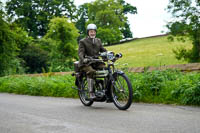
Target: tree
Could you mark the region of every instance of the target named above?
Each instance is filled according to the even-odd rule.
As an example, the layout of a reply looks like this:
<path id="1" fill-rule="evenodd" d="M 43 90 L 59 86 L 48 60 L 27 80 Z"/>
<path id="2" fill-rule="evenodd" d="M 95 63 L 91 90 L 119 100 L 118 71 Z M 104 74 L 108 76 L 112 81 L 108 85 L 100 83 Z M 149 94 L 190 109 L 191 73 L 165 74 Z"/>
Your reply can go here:
<path id="1" fill-rule="evenodd" d="M 74 53 L 77 47 L 77 38 L 79 34 L 78 35 L 78 30 L 76 28 L 73 23 L 69 22 L 67 18 L 58 18 L 58 17 L 51 20 L 49 25 L 49 29 L 46 35 L 45 34 L 45 38 L 50 38 L 55 41 L 56 41 L 57 45 L 58 52 L 59 50 L 63 56 L 68 57 L 74 57 L 77 55 Z"/>
<path id="2" fill-rule="evenodd" d="M 13 60 L 16 55 L 17 46 L 16 45 L 13 41 L 13 35 L 9 28 L 9 25 L 5 22 L 3 18 L 4 14 L 3 9 L 2 11 L 2 6 L 0 3 L 0 76 L 2 76 L 8 74 L 10 69 L 12 68 L 11 65 L 12 64 L 11 60 Z"/>
<path id="3" fill-rule="evenodd" d="M 98 30 L 97 35 L 100 39 L 101 38 L 103 43 L 107 43 L 109 46 L 109 44 L 117 42 L 122 39 L 122 34 L 120 30 L 121 29 L 124 27 L 124 22 L 128 21 L 127 20 L 127 18 L 123 13 L 123 7 L 120 3 L 119 1 L 113 0 L 97 0 L 89 4 L 88 12 L 89 22 L 87 23 L 94 23 L 100 28 L 104 30 Z M 104 34 L 105 32 L 110 34 L 106 35 Z M 104 38 L 111 38 L 106 40 Z M 100 36 L 103 35 L 104 37 Z M 117 33 L 119 34 L 114 34 Z"/>
<path id="4" fill-rule="evenodd" d="M 0 4 L 0 76 L 4 75 L 13 74 L 14 74 L 20 71 L 24 71 L 22 69 L 21 63 L 23 60 L 18 57 L 20 54 L 21 49 L 22 49 L 29 43 L 30 39 L 25 31 L 24 31 L 15 24 L 13 23 L 11 24 L 5 21 L 4 16 L 6 16 L 6 15 L 3 11 Z"/>
<path id="5" fill-rule="evenodd" d="M 21 54 L 20 55 L 21 59 L 22 57 L 25 62 L 24 63 L 24 67 L 26 68 L 26 72 L 29 73 L 36 73 L 34 72 L 40 73 L 46 71 L 48 71 L 49 64 L 48 60 L 49 60 L 48 52 L 42 49 L 33 43 L 32 45 L 28 45 L 25 49 L 23 49 Z"/>
<path id="6" fill-rule="evenodd" d="M 51 48 L 52 48 L 50 57 L 53 61 L 51 62 L 54 64 L 51 64 L 54 70 L 60 65 L 60 67 L 63 67 L 63 65 L 66 67 L 70 67 L 72 64 L 73 59 L 76 59 L 77 57 L 77 50 L 78 44 L 77 46 L 77 41 L 78 35 L 79 37 L 78 31 L 73 23 L 71 23 L 68 19 L 63 17 L 61 18 L 57 18 L 59 17 L 52 19 L 49 24 L 49 29 L 47 33 L 44 37 L 44 39 L 51 40 L 52 44 L 51 43 Z"/>
<path id="7" fill-rule="evenodd" d="M 199 62 L 200 60 L 200 16 L 199 18 L 200 10 L 200 1 L 198 0 L 169 0 L 169 3 L 167 8 L 168 12 L 172 13 L 174 20 L 170 21 L 167 26 L 169 30 L 171 35 L 172 35 L 171 38 L 176 37 L 180 40 L 184 40 L 187 37 L 191 39 L 193 43 L 193 47 L 191 50 L 181 49 L 177 50 L 179 51 L 175 51 L 176 54 L 179 59 L 183 58 L 191 62 Z"/>
<path id="8" fill-rule="evenodd" d="M 133 6 L 128 3 L 125 2 L 125 0 L 120 0 L 120 3 L 123 7 L 123 14 L 127 15 L 128 13 L 133 14 L 137 14 L 137 8 Z M 130 23 L 129 25 L 128 21 L 126 21 L 125 24 L 124 28 L 121 29 L 122 35 L 123 33 L 124 38 L 132 38 L 132 36 L 133 38 L 132 33 L 130 29 Z"/>
<path id="9" fill-rule="evenodd" d="M 76 27 L 79 31 L 80 35 L 79 40 L 85 37 L 87 33 L 86 32 L 86 25 L 89 18 L 88 17 L 88 3 L 86 3 L 84 4 L 79 6 L 79 7 L 77 11 L 77 16 Z"/>
<path id="10" fill-rule="evenodd" d="M 98 35 L 101 39 L 102 43 L 109 45 L 112 43 L 118 42 L 118 41 L 122 39 L 122 34 L 120 30 L 116 28 L 108 29 L 110 28 L 100 28 L 102 27 L 98 28 L 97 37 Z"/>
<path id="11" fill-rule="evenodd" d="M 21 51 L 25 49 L 33 40 L 33 38 L 27 35 L 29 34 L 21 28 L 15 23 L 10 23 L 12 24 L 9 24 L 10 29 L 12 32 L 14 36 L 13 35 L 13 39 L 14 39 L 18 49 L 19 55 L 21 52 Z"/>
<path id="12" fill-rule="evenodd" d="M 11 0 L 6 3 L 6 8 L 7 12 L 12 18 L 16 18 L 15 21 L 18 24 L 26 30 L 29 34 L 35 38 L 37 38 L 39 36 L 43 36 L 46 34 L 48 27 L 49 20 L 56 16 L 57 17 L 61 16 L 65 16 L 73 20 L 75 16 L 76 7 L 73 0 L 19 0 Z"/>
<path id="13" fill-rule="evenodd" d="M 79 38 L 81 39 L 86 36 L 86 27 L 88 23 L 88 21 L 90 22 L 94 22 L 89 19 L 92 19 L 88 16 L 92 13 L 89 14 L 89 6 L 94 6 L 94 2 L 92 5 L 90 3 L 86 3 L 84 4 L 79 6 L 77 16 L 76 26 L 79 30 L 81 35 Z M 123 9 L 121 9 L 123 15 L 127 15 L 128 13 L 132 14 L 136 14 L 137 12 L 137 8 L 127 3 L 123 0 L 120 0 L 116 1 L 116 0 L 112 2 L 117 3 L 122 6 L 123 6 Z M 124 26 L 120 28 L 121 33 L 123 38 L 130 38 L 132 37 L 132 33 L 130 29 L 130 23 L 129 25 L 127 18 L 125 22 L 124 21 Z M 101 1 L 101 5 L 102 4 L 104 3 L 105 7 L 102 8 L 103 11 L 107 5 L 105 4 L 112 4 L 112 3 L 111 1 L 106 3 L 105 2 L 108 0 L 103 0 L 105 1 Z M 106 29 L 101 33 L 99 34 L 102 34 L 109 30 L 109 29 L 110 28 Z M 97 12 L 94 7 L 90 12 Z M 113 30 L 108 31 L 111 33 Z M 96 1 L 97 4 L 100 1 Z M 106 39 L 109 40 L 114 40 L 112 39 Z M 101 28 L 100 32 L 102 30 L 102 26 Z M 97 10 L 101 10 L 102 9 L 99 9 Z M 108 8 L 108 7 L 106 8 L 107 10 Z M 119 15 L 118 13 L 117 15 Z"/>
<path id="14" fill-rule="evenodd" d="M 130 25 L 127 21 L 126 23 L 125 21 L 124 28 L 121 29 L 122 35 L 123 33 L 123 37 L 124 39 L 127 38 L 132 38 L 133 37 L 132 33 L 130 29 Z"/>

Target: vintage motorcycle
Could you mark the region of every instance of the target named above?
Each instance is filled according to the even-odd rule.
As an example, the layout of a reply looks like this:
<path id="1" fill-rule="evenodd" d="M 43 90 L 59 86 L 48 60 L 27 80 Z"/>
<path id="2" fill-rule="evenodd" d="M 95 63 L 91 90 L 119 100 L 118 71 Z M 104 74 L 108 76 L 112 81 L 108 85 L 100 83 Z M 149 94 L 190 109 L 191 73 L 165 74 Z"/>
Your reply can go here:
<path id="1" fill-rule="evenodd" d="M 92 63 L 104 63 L 106 64 L 106 68 L 102 70 L 97 70 L 95 75 L 94 76 L 95 81 L 94 86 L 95 94 L 96 98 L 92 100 L 89 97 L 89 93 L 87 80 L 86 73 L 81 71 L 80 70 L 78 66 L 78 61 L 74 62 L 74 66 L 75 72 L 71 75 L 75 76 L 75 83 L 76 87 L 72 87 L 78 90 L 78 94 L 81 101 L 85 106 L 90 106 L 95 102 L 106 102 L 108 103 L 113 102 L 116 107 L 121 110 L 125 110 L 129 108 L 131 106 L 133 97 L 133 91 L 132 86 L 130 81 L 123 71 L 122 71 L 115 69 L 114 63 L 120 58 L 122 57 L 122 53 L 116 54 L 112 52 L 104 52 L 99 55 L 99 57 L 87 57 L 92 65 Z"/>

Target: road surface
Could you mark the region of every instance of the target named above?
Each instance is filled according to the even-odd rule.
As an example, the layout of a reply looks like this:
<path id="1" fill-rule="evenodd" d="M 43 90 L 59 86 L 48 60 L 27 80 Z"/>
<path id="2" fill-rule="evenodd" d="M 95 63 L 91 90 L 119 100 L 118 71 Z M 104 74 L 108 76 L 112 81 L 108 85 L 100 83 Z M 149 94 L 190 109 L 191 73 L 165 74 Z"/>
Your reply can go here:
<path id="1" fill-rule="evenodd" d="M 177 106 L 169 105 L 145 104 L 133 103 L 130 109 L 126 111 L 121 111 L 116 108 L 113 103 L 94 103 L 92 107 L 84 107 L 78 99 L 57 98 L 47 97 L 43 97 L 29 96 L 8 94 L 0 93 L 0 133 L 200 133 L 200 107 Z"/>

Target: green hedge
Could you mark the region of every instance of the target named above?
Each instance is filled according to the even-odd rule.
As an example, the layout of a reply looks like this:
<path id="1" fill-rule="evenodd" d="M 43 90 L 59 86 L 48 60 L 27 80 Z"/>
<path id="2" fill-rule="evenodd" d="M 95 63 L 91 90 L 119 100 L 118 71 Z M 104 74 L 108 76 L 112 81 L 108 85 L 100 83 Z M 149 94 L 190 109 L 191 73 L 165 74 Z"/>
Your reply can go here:
<path id="1" fill-rule="evenodd" d="M 171 104 L 195 105 L 200 105 L 200 73 L 183 73 L 179 71 L 171 70 L 167 70 L 165 71 L 157 71 L 141 73 L 128 73 L 128 77 L 130 78 L 134 91 L 133 94 L 135 103 L 136 102 L 160 103 Z M 59 76 L 50 76 L 35 77 L 21 76 L 9 76 L 0 78 L 0 92 L 5 92 L 12 93 L 29 95 L 44 96 L 64 97 L 68 97 L 77 98 L 78 96 L 76 90 L 72 89 L 72 86 L 74 86 L 74 79 L 71 75 Z"/>
<path id="2" fill-rule="evenodd" d="M 160 71 L 146 72 L 142 74 L 129 74 L 129 77 L 132 83 L 132 85 L 134 89 L 134 100 L 140 102 L 140 101 L 144 102 L 157 103 L 176 104 L 193 105 L 200 105 L 200 74 L 198 73 L 183 73 L 179 71 L 173 70 L 168 70 L 164 71 Z"/>
<path id="3" fill-rule="evenodd" d="M 42 76 L 38 77 L 20 76 L 13 76 L 1 77 L 0 80 L 0 92 L 6 92 L 11 93 L 28 95 L 43 96 L 65 97 L 70 97 L 74 98 L 78 97 L 77 93 L 76 91 L 72 89 L 72 87 L 74 83 L 74 77 L 70 76 L 71 75 L 68 75 L 64 76 Z"/>

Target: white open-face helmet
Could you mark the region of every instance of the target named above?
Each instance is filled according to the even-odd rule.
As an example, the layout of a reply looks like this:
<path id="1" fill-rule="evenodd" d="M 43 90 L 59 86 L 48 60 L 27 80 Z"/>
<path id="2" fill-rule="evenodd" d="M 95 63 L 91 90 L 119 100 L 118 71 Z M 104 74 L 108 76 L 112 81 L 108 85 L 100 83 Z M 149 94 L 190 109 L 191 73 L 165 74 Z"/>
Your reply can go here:
<path id="1" fill-rule="evenodd" d="M 87 35 L 89 31 L 90 30 L 95 30 L 97 33 L 97 26 L 94 24 L 89 24 L 87 27 Z"/>

